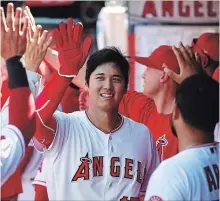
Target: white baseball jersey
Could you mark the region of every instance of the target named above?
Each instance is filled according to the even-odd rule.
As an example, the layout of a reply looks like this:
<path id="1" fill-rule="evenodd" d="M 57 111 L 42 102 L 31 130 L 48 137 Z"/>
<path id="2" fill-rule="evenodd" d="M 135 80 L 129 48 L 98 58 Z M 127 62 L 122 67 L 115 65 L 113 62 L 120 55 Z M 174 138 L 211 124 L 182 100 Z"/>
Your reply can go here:
<path id="1" fill-rule="evenodd" d="M 183 151 L 173 157 L 163 161 L 155 171 L 150 179 L 147 190 L 145 198 L 146 201 L 182 200 L 209 201 L 215 201 L 219 200 L 219 145 L 211 144 L 205 144 L 200 146 L 196 146 Z"/>
<path id="2" fill-rule="evenodd" d="M 14 173 L 17 167 L 23 158 L 25 153 L 25 144 L 24 139 L 22 134 L 18 128 L 12 125 L 6 125 L 1 131 L 1 180 L 1 187 L 10 176 Z"/>
<path id="3" fill-rule="evenodd" d="M 33 179 L 34 179 L 37 174 L 38 169 L 43 159 L 43 155 L 36 150 L 33 146 L 34 146 L 32 140 L 31 140 L 28 146 L 33 147 L 33 152 L 31 158 L 28 162 L 27 166 L 26 166 L 24 171 L 22 174 L 22 185 L 23 193 L 20 193 L 18 196 L 17 200 L 19 201 L 23 201 L 28 200 L 26 201 L 34 200 L 35 194 L 35 190 L 33 185 L 32 184 Z"/>
<path id="4" fill-rule="evenodd" d="M 147 127 L 128 118 L 122 116 L 122 123 L 119 128 L 108 134 L 105 133 L 93 125 L 84 111 L 68 114 L 57 112 L 54 115 L 57 121 L 57 129 L 53 143 L 46 152 L 44 158 L 46 164 L 49 171 L 46 178 L 47 184 L 47 188 L 49 200 L 124 200 L 137 200 L 140 194 L 145 194 L 146 189 L 149 178 L 159 163 L 158 153 L 152 137 Z"/>
<path id="5" fill-rule="evenodd" d="M 217 124 L 216 125 L 214 132 L 215 141 L 220 143 L 220 125 L 219 127 L 220 124 L 219 123 Z"/>
<path id="6" fill-rule="evenodd" d="M 45 164 L 44 160 L 43 160 L 40 167 L 39 167 L 35 178 L 32 183 L 33 185 L 37 185 L 35 184 L 47 187 L 46 176 L 46 175 L 51 173 L 47 172 L 48 169 L 46 164 Z"/>

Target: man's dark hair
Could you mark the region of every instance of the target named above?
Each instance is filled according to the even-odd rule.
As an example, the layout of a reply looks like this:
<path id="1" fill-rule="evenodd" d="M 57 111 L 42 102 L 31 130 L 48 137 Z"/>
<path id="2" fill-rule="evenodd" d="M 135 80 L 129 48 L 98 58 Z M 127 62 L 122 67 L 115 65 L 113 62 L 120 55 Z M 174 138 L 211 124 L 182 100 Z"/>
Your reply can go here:
<path id="1" fill-rule="evenodd" d="M 110 62 L 115 63 L 119 68 L 122 74 L 125 81 L 125 89 L 126 91 L 128 86 L 129 76 L 130 67 L 129 63 L 123 54 L 115 47 L 108 47 L 101 50 L 97 51 L 90 56 L 87 62 L 86 72 L 86 76 L 85 79 L 88 86 L 89 86 L 89 80 L 92 73 L 99 65 Z"/>
<path id="2" fill-rule="evenodd" d="M 3 7 L 5 15 L 6 15 L 7 9 L 7 4 L 9 3 L 13 3 L 14 5 L 15 10 L 17 7 L 23 7 L 25 5 L 25 1 L 1 1 L 1 7 Z"/>
<path id="3" fill-rule="evenodd" d="M 209 76 L 202 74 L 196 74 L 184 80 L 179 86 L 176 92 L 176 103 L 178 107 L 185 122 L 191 126 L 201 131 L 210 133 L 214 133 L 214 129 L 216 124 L 219 120 L 219 84 Z"/>

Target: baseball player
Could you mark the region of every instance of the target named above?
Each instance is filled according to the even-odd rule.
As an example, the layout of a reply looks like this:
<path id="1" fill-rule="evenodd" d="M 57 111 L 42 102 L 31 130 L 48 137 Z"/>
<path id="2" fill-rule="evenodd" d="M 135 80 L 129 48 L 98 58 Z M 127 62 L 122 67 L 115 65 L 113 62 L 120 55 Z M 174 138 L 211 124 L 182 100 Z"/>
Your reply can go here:
<path id="1" fill-rule="evenodd" d="M 16 171 L 7 181 L 1 188 L 2 195 L 1 193 L 3 199 L 12 199 L 12 196 L 17 198 L 18 193 L 18 201 L 21 197 L 21 200 L 27 199 L 29 200 L 34 198 L 34 190 L 31 184 L 30 179 L 35 177 L 35 175 L 42 158 L 41 154 L 34 150 L 32 143 L 29 143 L 28 147 L 26 148 L 25 155 Z M 40 90 L 40 82 L 41 76 L 35 72 L 41 59 L 44 50 L 46 49 L 41 48 L 40 44 L 34 44 L 35 41 L 31 39 L 31 41 L 28 41 L 27 49 L 25 52 L 26 56 L 24 60 L 25 60 L 25 66 L 29 84 L 29 86 L 35 98 Z M 1 111 L 2 121 L 2 126 L 8 125 L 8 109 L 10 98 L 9 100 L 10 93 L 5 99 L 7 99 Z M 15 16 L 15 18 L 12 18 L 12 23 L 20 22 L 16 19 L 20 16 Z M 11 9 L 13 10 L 13 4 L 8 4 L 7 11 Z M 7 18 L 7 22 L 9 23 L 10 15 L 12 12 L 7 12 Z M 35 32 L 34 37 L 38 36 L 39 30 L 39 25 Z M 47 41 L 42 40 L 45 48 L 49 45 Z M 38 37 L 41 39 L 45 37 L 45 30 L 42 35 Z M 8 94 L 4 92 L 7 91 L 4 87 L 3 95 Z M 30 16 L 27 16 L 30 23 Z M 26 12 L 27 15 L 31 12 Z M 33 45 L 35 50 L 33 52 Z M 31 57 L 33 59 L 27 59 Z M 34 65 L 36 69 L 34 71 Z M 22 195 L 20 193 L 23 191 Z M 24 14 L 26 10 L 25 9 Z M 37 55 L 36 53 L 37 50 Z"/>
<path id="2" fill-rule="evenodd" d="M 161 163 L 155 171 L 150 179 L 146 194 L 145 201 L 152 201 L 175 200 L 219 200 L 219 144 L 214 144 L 214 129 L 216 124 L 219 120 L 219 86 L 217 82 L 208 76 L 203 74 L 196 74 L 184 80 L 180 85 L 176 93 L 176 103 L 172 118 L 172 125 L 173 133 L 177 136 L 179 143 L 179 147 L 180 153 Z"/>
<path id="3" fill-rule="evenodd" d="M 122 100 L 119 106 L 119 112 L 124 115 L 138 122 L 142 123 L 147 126 L 150 130 L 156 143 L 159 154 L 160 159 L 163 160 L 168 158 L 174 155 L 178 152 L 178 148 L 177 139 L 173 135 L 170 126 L 171 115 L 172 109 L 170 105 L 172 105 L 174 101 L 174 92 L 176 88 L 176 84 L 173 80 L 169 79 L 165 79 L 162 83 L 159 78 L 152 74 L 155 68 L 157 73 L 163 74 L 163 70 L 164 66 L 162 67 L 163 63 L 167 65 L 176 72 L 179 72 L 178 62 L 174 53 L 170 46 L 162 46 L 155 50 L 152 54 L 153 56 L 149 58 L 152 62 L 156 61 L 158 67 L 152 66 L 151 76 L 150 74 L 151 80 L 155 81 L 154 83 L 145 83 L 145 88 L 153 88 L 150 90 L 154 90 L 153 86 L 154 86 L 156 81 L 161 84 L 160 85 L 164 95 L 161 95 L 161 101 L 156 100 L 154 101 L 151 97 L 153 96 L 148 97 L 145 93 L 132 92 L 128 92 L 124 95 Z M 84 67 L 79 71 L 79 73 L 73 81 L 79 86 L 83 88 L 85 81 L 85 75 L 86 71 Z M 51 51 L 47 56 L 47 61 L 54 64 L 54 60 L 56 59 L 56 54 Z M 165 112 L 160 109 L 167 110 L 168 107 L 169 111 L 168 113 L 166 110 L 165 114 L 159 114 Z M 155 88 L 155 94 L 159 91 Z M 167 86 L 165 91 L 163 86 Z M 158 58 L 162 58 L 159 61 Z M 161 70 L 158 69 L 161 67 Z M 172 87 L 170 85 L 174 85 Z M 169 87 L 169 91 L 167 88 Z M 169 97 L 169 99 L 166 98 Z M 166 102 L 166 104 L 163 103 Z"/>
<path id="4" fill-rule="evenodd" d="M 46 175 L 50 173 L 46 172 L 47 171 L 48 171 L 47 165 L 43 161 L 40 167 L 37 172 L 36 176 L 33 182 L 32 183 L 35 187 L 35 201 L 39 201 L 43 200 L 45 201 L 49 200 L 48 197 L 46 179 Z M 84 111 L 88 108 L 87 103 L 88 105 L 88 93 L 86 90 L 82 89 L 80 89 L 79 104 L 79 111 Z M 69 105 L 68 108 L 76 108 L 72 105 L 76 102 L 74 101 L 64 101 L 64 103 L 66 106 L 68 102 Z M 77 97 L 77 95 L 76 94 L 70 95 L 73 93 L 72 88 L 73 87 L 66 89 L 69 91 L 68 96 L 73 97 Z M 75 89 L 75 87 L 71 82 L 71 84 Z M 65 98 L 62 98 L 62 102 L 63 100 Z M 65 111 L 63 112 L 67 113 L 67 111 Z M 65 95 L 67 93 L 66 91 Z M 74 99 L 75 98 L 71 99 L 74 100 Z M 78 105 L 77 103 L 76 105 Z M 77 111 L 76 109 L 75 111 Z M 71 112 L 73 112 L 72 110 Z"/>
<path id="5" fill-rule="evenodd" d="M 82 32 L 82 26 L 79 22 L 73 26 L 73 20 L 69 18 L 67 24 L 67 29 L 62 21 L 59 25 L 60 30 L 56 29 L 54 35 L 59 54 L 59 58 L 61 66 L 58 72 L 38 97 L 36 101 L 37 111 L 38 116 L 37 121 L 37 131 L 34 137 L 44 146 L 45 154 L 45 161 L 51 174 L 47 174 L 47 188 L 49 200 L 138 200 L 139 196 L 145 194 L 146 187 L 150 176 L 159 163 L 157 151 L 151 135 L 148 129 L 143 125 L 135 122 L 130 119 L 125 117 L 118 113 L 118 106 L 121 99 L 127 88 L 129 72 L 129 64 L 123 55 L 116 48 L 109 48 L 98 51 L 91 56 L 87 63 L 87 72 L 86 77 L 89 96 L 89 107 L 87 111 L 75 112 L 68 114 L 57 112 L 53 114 L 62 96 L 72 79 L 84 62 L 88 53 L 91 42 L 89 38 L 85 39 L 81 50 L 80 43 Z M 52 131 L 50 135 L 41 132 L 40 126 Z"/>
<path id="6" fill-rule="evenodd" d="M 82 111 L 89 109 L 88 108 L 88 92 L 84 89 L 80 89 L 80 93 L 78 101 L 79 101 L 79 110 Z"/>

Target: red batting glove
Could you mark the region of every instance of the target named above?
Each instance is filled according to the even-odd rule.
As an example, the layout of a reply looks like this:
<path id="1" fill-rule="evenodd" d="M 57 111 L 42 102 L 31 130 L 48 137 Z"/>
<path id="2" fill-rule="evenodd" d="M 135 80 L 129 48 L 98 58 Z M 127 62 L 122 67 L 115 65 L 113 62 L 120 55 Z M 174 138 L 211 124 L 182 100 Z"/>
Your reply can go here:
<path id="1" fill-rule="evenodd" d="M 91 45 L 91 39 L 92 38 L 88 37 L 84 40 L 82 48 L 81 47 L 81 40 L 83 28 L 83 25 L 80 23 L 73 24 L 73 20 L 72 18 L 68 18 L 67 23 L 67 29 L 63 22 L 59 23 L 59 29 L 55 29 L 54 32 L 54 38 L 59 55 L 58 54 L 60 65 L 61 65 L 59 69 L 58 70 L 59 75 L 62 76 L 71 78 L 75 77 L 78 73 L 79 70 L 83 65 L 88 55 L 89 50 Z"/>

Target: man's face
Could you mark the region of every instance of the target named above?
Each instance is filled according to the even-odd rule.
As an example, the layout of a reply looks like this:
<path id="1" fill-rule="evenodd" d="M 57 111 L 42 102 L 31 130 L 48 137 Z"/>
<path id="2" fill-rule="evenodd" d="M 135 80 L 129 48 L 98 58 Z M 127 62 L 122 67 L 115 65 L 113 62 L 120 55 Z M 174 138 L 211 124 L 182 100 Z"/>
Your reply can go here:
<path id="1" fill-rule="evenodd" d="M 78 99 L 79 103 L 79 109 L 80 111 L 84 111 L 88 109 L 88 92 L 86 90 L 82 89 L 80 89 L 80 94 Z"/>
<path id="2" fill-rule="evenodd" d="M 89 105 L 95 105 L 100 108 L 104 110 L 114 109 L 117 108 L 125 92 L 125 83 L 124 78 L 119 68 L 116 64 L 112 63 L 104 63 L 97 67 L 93 72 L 90 77 L 89 82 L 89 86 L 88 90 L 89 94 Z"/>
<path id="3" fill-rule="evenodd" d="M 149 97 L 149 98 L 153 98 L 159 91 L 160 87 L 160 78 L 162 75 L 162 71 L 152 68 L 146 67 L 146 69 L 142 76 L 142 77 L 144 80 L 144 89 L 143 94 Z"/>

